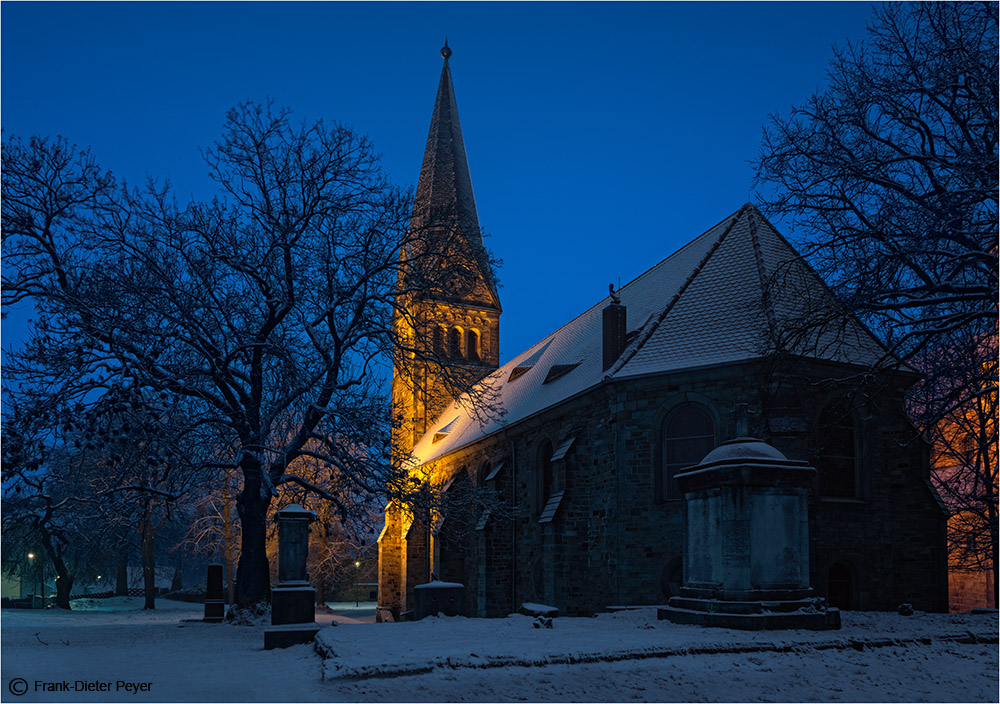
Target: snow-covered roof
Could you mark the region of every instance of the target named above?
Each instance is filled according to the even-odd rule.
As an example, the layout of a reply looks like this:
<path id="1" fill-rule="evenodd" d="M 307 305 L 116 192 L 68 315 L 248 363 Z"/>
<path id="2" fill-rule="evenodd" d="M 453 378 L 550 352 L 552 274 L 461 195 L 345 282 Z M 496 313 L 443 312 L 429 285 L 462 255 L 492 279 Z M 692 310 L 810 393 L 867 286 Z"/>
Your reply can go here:
<path id="1" fill-rule="evenodd" d="M 619 379 L 748 360 L 768 353 L 774 321 L 794 319 L 806 305 L 831 304 L 834 295 L 756 208 L 749 203 L 623 287 L 617 292 L 627 311 L 627 326 L 632 340 L 610 369 L 602 370 L 602 310 L 612 302 L 608 296 L 486 377 L 481 383 L 490 386 L 504 413 L 485 422 L 456 402 L 448 406 L 413 449 L 413 460 L 421 465 L 559 403 L 609 379 Z M 810 356 L 826 360 L 862 364 L 876 363 L 886 352 L 859 322 L 820 334 L 809 349 Z M 767 284 L 777 273 L 785 277 L 783 286 L 771 288 Z M 549 374 L 556 367 L 573 367 L 562 374 Z"/>

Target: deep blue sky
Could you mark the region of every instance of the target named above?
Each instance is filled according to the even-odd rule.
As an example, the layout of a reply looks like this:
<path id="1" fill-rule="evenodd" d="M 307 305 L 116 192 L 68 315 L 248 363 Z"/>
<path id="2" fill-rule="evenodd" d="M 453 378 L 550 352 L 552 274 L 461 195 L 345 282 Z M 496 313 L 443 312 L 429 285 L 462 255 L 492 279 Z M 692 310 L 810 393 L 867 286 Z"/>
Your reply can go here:
<path id="1" fill-rule="evenodd" d="M 481 222 L 494 253 L 502 258 L 501 362 L 505 362 L 606 295 L 608 282 L 627 282 L 752 198 L 752 167 L 767 113 L 786 110 L 824 86 L 832 45 L 862 38 L 871 5 L 862 2 L 698 3 L 77 3 L 4 2 L 0 8 L 0 117 L 5 135 L 59 135 L 92 148 L 103 166 L 130 181 L 169 176 L 181 197 L 206 195 L 210 186 L 198 151 L 219 135 L 226 110 L 240 101 L 273 99 L 303 119 L 339 120 L 372 138 L 388 171 L 399 184 L 416 184 L 441 66 L 439 50 L 446 35 L 454 52 L 451 66 Z M 4 323 L 4 347 L 19 338 L 19 323 L 14 319 Z"/>

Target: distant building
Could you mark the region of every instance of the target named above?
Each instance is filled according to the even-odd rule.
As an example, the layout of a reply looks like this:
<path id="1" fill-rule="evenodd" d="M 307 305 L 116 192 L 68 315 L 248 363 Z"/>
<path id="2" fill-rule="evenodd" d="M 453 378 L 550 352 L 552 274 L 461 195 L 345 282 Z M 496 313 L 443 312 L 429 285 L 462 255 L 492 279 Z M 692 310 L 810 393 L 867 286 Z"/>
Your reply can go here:
<path id="1" fill-rule="evenodd" d="M 506 411 L 502 419 L 482 423 L 433 382 L 433 370 L 416 355 L 397 366 L 393 397 L 401 414 L 396 449 L 411 452 L 419 474 L 440 490 L 454 491 L 461 482 L 494 491 L 517 506 L 513 521 L 483 514 L 466 537 L 449 539 L 437 531 L 442 519 L 422 520 L 404 507 L 390 506 L 379 542 L 379 619 L 395 619 L 413 607 L 413 588 L 432 576 L 466 585 L 466 614 L 504 616 L 528 601 L 553 605 L 568 614 L 591 614 L 610 605 L 664 604 L 680 585 L 685 506 L 672 477 L 728 438 L 750 435 L 764 439 L 791 458 L 809 460 L 819 473 L 810 503 L 811 583 L 835 605 L 850 609 L 894 609 L 901 601 L 935 612 L 948 609 L 946 515 L 928 482 L 928 452 L 904 414 L 903 393 L 916 377 L 904 372 L 874 380 L 858 394 L 857 375 L 885 352 L 871 334 L 856 321 L 815 335 L 808 353 L 774 355 L 776 329 L 808 306 L 834 304 L 831 292 L 754 206 L 746 205 L 498 369 L 500 303 L 489 270 L 454 294 L 412 299 L 413 339 L 429 349 L 447 339 L 454 364 L 479 377 Z M 443 68 L 416 197 L 415 214 L 442 213 L 441 228 L 474 259 L 482 245 L 446 50 Z M 425 379 L 417 389 L 400 377 Z"/>

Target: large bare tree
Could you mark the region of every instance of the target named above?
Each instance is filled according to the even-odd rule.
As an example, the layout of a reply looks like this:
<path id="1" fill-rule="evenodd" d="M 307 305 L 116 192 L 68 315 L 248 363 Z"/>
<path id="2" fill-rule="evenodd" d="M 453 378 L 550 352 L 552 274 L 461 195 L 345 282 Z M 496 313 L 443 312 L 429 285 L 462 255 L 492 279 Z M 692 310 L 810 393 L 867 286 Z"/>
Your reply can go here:
<path id="1" fill-rule="evenodd" d="M 832 314 L 858 316 L 881 335 L 889 350 L 884 365 L 907 362 L 926 376 L 914 392 L 912 410 L 922 430 L 933 440 L 939 468 L 936 484 L 951 508 L 984 518 L 974 522 L 981 534 L 973 541 L 966 532 L 965 546 L 977 545 L 980 565 L 997 565 L 997 424 L 991 420 L 997 397 L 996 354 L 998 282 L 997 231 L 998 181 L 998 6 L 994 3 L 888 3 L 876 8 L 864 41 L 836 51 L 828 72 L 828 87 L 788 113 L 769 118 L 756 168 L 764 209 L 788 221 L 807 260 L 825 277 L 845 305 L 843 309 L 818 311 L 817 324 L 830 325 Z M 959 472 L 954 457 L 960 446 L 965 459 Z"/>
<path id="2" fill-rule="evenodd" d="M 236 504 L 241 523 L 241 547 L 236 581 L 238 605 L 268 598 L 265 518 L 278 485 L 291 482 L 329 500 L 346 520 L 354 497 L 408 490 L 401 468 L 389 459 L 390 415 L 386 391 L 392 354 L 431 355 L 425 342 L 399 339 L 393 315 L 407 316 L 397 301 L 469 266 L 448 256 L 448 238 L 409 226 L 412 199 L 389 183 L 368 140 L 339 125 L 293 124 L 287 111 L 248 103 L 229 112 L 221 140 L 204 152 L 209 171 L 221 192 L 215 200 L 178 206 L 167 187 L 153 182 L 138 190 L 120 187 L 89 153 L 58 139 L 5 140 L 3 153 L 2 218 L 5 259 L 4 303 L 32 300 L 60 348 L 90 364 L 91 376 L 120 376 L 136 387 L 186 398 L 191 424 L 213 429 L 232 455 L 220 463 L 237 469 L 241 482 Z M 316 485 L 294 471 L 303 458 L 317 459 L 351 486 L 340 494 Z M 436 262 L 435 266 L 417 266 L 414 259 Z"/>

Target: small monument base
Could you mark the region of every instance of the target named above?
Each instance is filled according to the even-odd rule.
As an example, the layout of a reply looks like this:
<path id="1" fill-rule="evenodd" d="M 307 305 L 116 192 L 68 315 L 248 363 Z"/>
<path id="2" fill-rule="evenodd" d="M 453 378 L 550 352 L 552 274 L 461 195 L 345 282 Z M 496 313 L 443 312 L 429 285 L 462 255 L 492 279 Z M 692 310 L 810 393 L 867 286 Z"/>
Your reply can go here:
<path id="1" fill-rule="evenodd" d="M 223 566 L 219 564 L 209 564 L 207 568 L 206 597 L 204 604 L 204 614 L 203 621 L 211 623 L 220 623 L 225 617 L 225 602 L 223 588 Z"/>
<path id="2" fill-rule="evenodd" d="M 671 598 L 667 606 L 658 608 L 658 620 L 668 620 L 675 623 L 749 630 L 803 629 L 816 630 L 840 629 L 840 609 L 827 607 L 822 598 L 810 598 L 786 600 L 763 600 L 745 601 L 696 598 L 681 596 Z"/>
<path id="3" fill-rule="evenodd" d="M 225 600 L 206 599 L 204 606 L 204 614 L 203 621 L 211 623 L 219 623 L 224 620 L 225 612 Z"/>
<path id="4" fill-rule="evenodd" d="M 281 625 L 273 625 L 266 628 L 264 632 L 264 649 L 282 648 L 312 642 L 321 627 L 315 622 L 309 623 L 296 623 Z"/>
<path id="5" fill-rule="evenodd" d="M 434 580 L 428 583 L 414 586 L 414 607 L 413 620 L 419 620 L 427 616 L 441 614 L 448 616 L 463 616 L 464 584 Z"/>
<path id="6" fill-rule="evenodd" d="M 280 583 L 272 589 L 272 625 L 284 625 L 298 623 L 307 624 L 315 620 L 315 589 L 308 585 Z"/>

